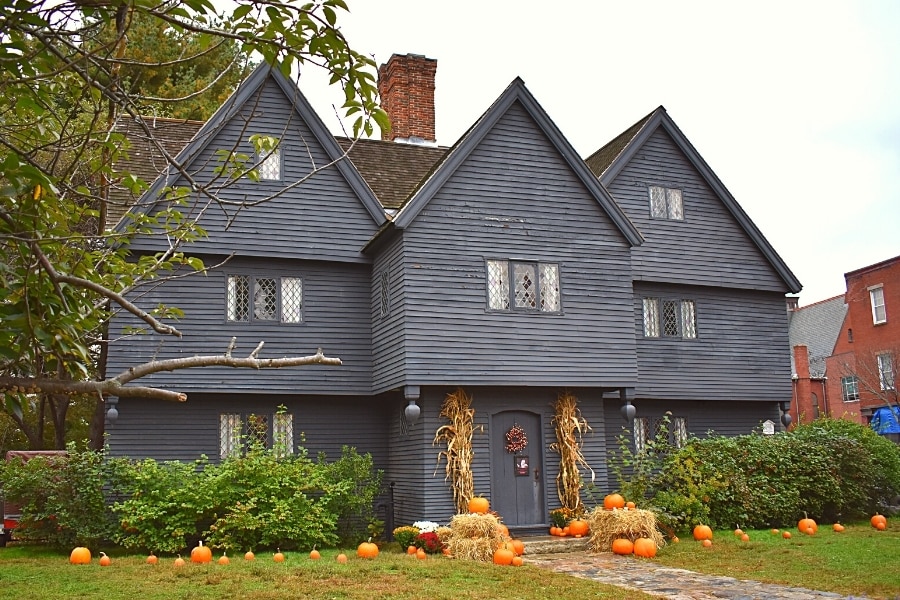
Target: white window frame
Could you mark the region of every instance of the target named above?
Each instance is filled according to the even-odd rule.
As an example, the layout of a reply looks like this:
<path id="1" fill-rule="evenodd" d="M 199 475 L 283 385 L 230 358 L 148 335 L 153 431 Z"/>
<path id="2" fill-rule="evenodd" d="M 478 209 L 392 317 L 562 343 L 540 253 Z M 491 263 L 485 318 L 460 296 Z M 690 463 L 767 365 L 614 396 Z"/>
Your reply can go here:
<path id="1" fill-rule="evenodd" d="M 841 389 L 843 402 L 856 402 L 860 400 L 859 389 L 859 382 L 858 377 L 854 375 L 844 376 L 841 379 Z"/>
<path id="2" fill-rule="evenodd" d="M 650 216 L 654 219 L 659 219 L 684 221 L 683 193 L 680 188 L 671 188 L 653 185 L 648 188 L 650 207 Z"/>
<path id="3" fill-rule="evenodd" d="M 886 307 L 883 286 L 879 285 L 868 288 L 873 319 L 873 324 L 881 324 L 887 322 Z"/>
<path id="4" fill-rule="evenodd" d="M 893 368 L 893 355 L 890 353 L 883 353 L 876 356 L 880 388 L 882 391 L 895 390 L 895 374 Z"/>
<path id="5" fill-rule="evenodd" d="M 226 278 L 226 322 L 233 323 L 266 322 L 270 323 L 303 324 L 304 281 L 302 277 L 294 276 L 228 274 Z M 260 285 L 260 281 L 274 281 L 275 305 L 271 318 L 265 317 L 265 302 L 268 296 L 265 292 L 267 288 Z"/>
<path id="6" fill-rule="evenodd" d="M 489 311 L 540 313 L 558 314 L 562 312 L 561 297 L 560 268 L 557 263 L 531 261 L 507 260 L 499 260 L 490 259 L 485 262 L 487 307 Z M 517 271 L 526 269 L 531 271 L 535 289 L 523 291 L 516 276 Z M 533 306 L 528 302 L 522 302 L 524 297 L 533 297 Z"/>
<path id="7" fill-rule="evenodd" d="M 697 338 L 696 301 L 688 299 L 682 299 L 678 300 L 658 297 L 643 297 L 642 302 L 642 317 L 644 337 L 651 338 L 684 339 L 689 340 Z M 678 331 L 674 334 L 666 333 L 664 321 L 665 317 L 664 312 L 668 306 L 674 311 L 675 323 Z"/>

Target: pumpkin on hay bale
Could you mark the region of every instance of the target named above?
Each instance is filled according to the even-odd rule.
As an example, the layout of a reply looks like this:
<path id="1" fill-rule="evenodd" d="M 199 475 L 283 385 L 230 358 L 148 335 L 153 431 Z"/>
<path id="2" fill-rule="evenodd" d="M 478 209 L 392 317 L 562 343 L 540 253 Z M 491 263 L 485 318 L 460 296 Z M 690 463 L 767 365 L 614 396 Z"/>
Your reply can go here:
<path id="1" fill-rule="evenodd" d="M 494 551 L 505 541 L 499 531 L 497 518 L 490 514 L 477 514 L 464 513 L 453 516 L 450 523 L 450 533 L 446 540 L 439 534 L 454 558 L 487 562 L 492 562 Z"/>
<path id="2" fill-rule="evenodd" d="M 662 547 L 665 543 L 664 537 L 657 528 L 656 514 L 651 511 L 642 509 L 628 510 L 606 510 L 602 507 L 596 507 L 589 517 L 590 529 L 591 533 L 590 544 L 592 552 L 611 552 L 614 540 L 624 538 L 633 542 L 640 538 L 648 538 L 654 541 L 658 547 Z"/>

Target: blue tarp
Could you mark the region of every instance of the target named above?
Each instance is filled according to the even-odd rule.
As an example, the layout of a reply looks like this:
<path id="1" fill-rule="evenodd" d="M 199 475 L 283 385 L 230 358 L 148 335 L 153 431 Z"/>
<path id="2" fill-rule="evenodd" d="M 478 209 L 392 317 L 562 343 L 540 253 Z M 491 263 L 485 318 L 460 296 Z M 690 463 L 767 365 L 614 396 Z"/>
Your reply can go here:
<path id="1" fill-rule="evenodd" d="M 875 410 L 872 415 L 870 426 L 880 435 L 896 433 L 900 434 L 900 409 L 893 407 L 883 407 Z"/>

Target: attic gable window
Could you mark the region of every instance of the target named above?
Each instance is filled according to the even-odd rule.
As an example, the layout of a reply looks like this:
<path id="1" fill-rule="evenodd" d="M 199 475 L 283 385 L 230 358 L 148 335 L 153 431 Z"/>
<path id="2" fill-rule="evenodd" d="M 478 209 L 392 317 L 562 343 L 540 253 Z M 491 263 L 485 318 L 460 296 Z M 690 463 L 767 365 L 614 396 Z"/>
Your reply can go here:
<path id="1" fill-rule="evenodd" d="M 873 324 L 881 324 L 887 321 L 883 286 L 877 286 L 869 289 L 871 307 L 873 318 Z"/>
<path id="2" fill-rule="evenodd" d="M 558 264 L 546 263 L 502 260 L 487 260 L 486 264 L 488 309 L 494 311 L 561 312 L 561 300 Z"/>
<path id="3" fill-rule="evenodd" d="M 261 152 L 258 159 L 259 163 L 257 170 L 261 181 L 281 181 L 281 154 L 279 148 L 275 148 L 267 152 Z"/>
<path id="4" fill-rule="evenodd" d="M 685 339 L 697 339 L 696 310 L 695 302 L 691 300 L 672 300 L 646 296 L 643 300 L 643 320 L 644 336 L 649 338 L 670 337 L 679 337 Z"/>
<path id="5" fill-rule="evenodd" d="M 300 277 L 256 277 L 245 275 L 229 275 L 227 279 L 226 294 L 226 321 L 233 322 L 268 321 L 294 324 L 302 322 L 303 283 Z"/>
<path id="6" fill-rule="evenodd" d="M 651 217 L 657 219 L 684 220 L 682 194 L 682 190 L 675 188 L 667 188 L 660 186 L 649 186 L 650 209 Z"/>

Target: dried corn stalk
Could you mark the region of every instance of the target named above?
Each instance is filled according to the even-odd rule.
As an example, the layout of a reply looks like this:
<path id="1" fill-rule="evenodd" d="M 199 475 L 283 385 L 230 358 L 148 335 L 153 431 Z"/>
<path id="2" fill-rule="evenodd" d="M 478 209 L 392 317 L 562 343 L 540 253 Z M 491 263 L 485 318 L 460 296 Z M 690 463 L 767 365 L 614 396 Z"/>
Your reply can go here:
<path id="1" fill-rule="evenodd" d="M 577 398 L 566 390 L 560 394 L 555 405 L 555 415 L 552 422 L 554 426 L 557 442 L 550 445 L 550 450 L 560 453 L 560 469 L 556 479 L 558 496 L 562 506 L 578 515 L 583 511 L 580 492 L 582 486 L 579 465 L 583 466 L 591 472 L 591 480 L 594 481 L 594 472 L 587 463 L 581 451 L 584 433 L 592 431 L 577 406 Z"/>
<path id="2" fill-rule="evenodd" d="M 450 481 L 454 503 L 458 513 L 468 513 L 468 502 L 474 495 L 474 480 L 471 468 L 473 457 L 472 439 L 474 428 L 474 410 L 470 408 L 471 398 L 460 388 L 447 396 L 441 410 L 440 417 L 448 419 L 450 423 L 437 429 L 433 441 L 433 445 L 446 444 L 446 449 L 438 453 L 438 466 L 442 458 L 446 459 L 446 481 Z"/>

